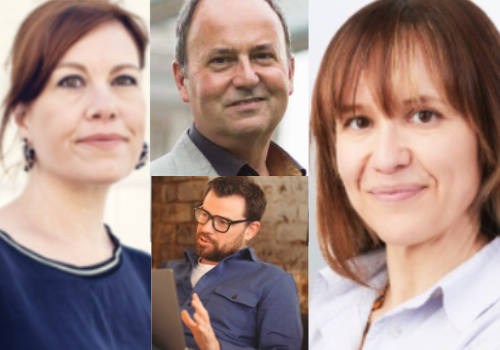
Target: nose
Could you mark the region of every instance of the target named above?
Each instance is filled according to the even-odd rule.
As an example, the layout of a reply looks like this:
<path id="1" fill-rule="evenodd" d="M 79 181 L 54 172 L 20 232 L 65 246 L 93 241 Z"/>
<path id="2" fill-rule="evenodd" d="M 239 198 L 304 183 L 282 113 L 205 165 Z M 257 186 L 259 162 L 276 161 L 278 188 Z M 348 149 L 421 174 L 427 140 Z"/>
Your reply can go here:
<path id="1" fill-rule="evenodd" d="M 210 219 L 203 225 L 199 224 L 203 227 L 203 232 L 210 234 L 214 234 L 216 232 L 213 226 L 213 220 L 212 218 L 208 218 Z"/>
<path id="2" fill-rule="evenodd" d="M 259 82 L 259 77 L 255 71 L 254 67 L 253 67 L 251 62 L 248 58 L 244 58 L 239 61 L 237 66 L 235 75 L 233 79 L 233 83 L 237 88 L 246 89 L 250 89 L 256 86 Z"/>
<path id="3" fill-rule="evenodd" d="M 90 100 L 88 107 L 85 114 L 87 119 L 100 119 L 105 120 L 112 119 L 116 118 L 117 114 L 116 107 L 114 103 L 112 93 L 108 87 L 95 87 L 89 98 Z"/>
<path id="4" fill-rule="evenodd" d="M 376 136 L 374 148 L 371 157 L 371 163 L 374 169 L 379 172 L 385 174 L 392 174 L 408 166 L 411 161 L 411 152 L 406 139 L 395 120 L 387 120 L 381 124 Z"/>

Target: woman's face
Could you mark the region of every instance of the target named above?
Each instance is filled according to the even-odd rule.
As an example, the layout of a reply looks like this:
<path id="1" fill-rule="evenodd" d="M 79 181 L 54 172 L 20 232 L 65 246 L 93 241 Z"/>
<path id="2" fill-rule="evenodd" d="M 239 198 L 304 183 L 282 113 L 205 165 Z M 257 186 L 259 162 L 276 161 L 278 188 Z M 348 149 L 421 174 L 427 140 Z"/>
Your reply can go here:
<path id="1" fill-rule="evenodd" d="M 395 86 L 401 104 L 392 115 L 386 115 L 379 106 L 366 76 L 361 77 L 356 95 L 355 118 L 350 114 L 337 123 L 337 153 L 338 169 L 349 198 L 354 208 L 363 219 L 387 244 L 405 246 L 422 243 L 453 231 L 476 225 L 478 220 L 472 218 L 468 210 L 478 191 L 480 176 L 476 135 L 463 116 L 457 113 L 449 104 L 435 83 L 422 55 L 417 58 L 418 77 L 417 100 L 412 99 L 413 95 L 407 78 L 400 79 Z"/>
<path id="2" fill-rule="evenodd" d="M 141 75 L 138 50 L 131 36 L 119 22 L 108 22 L 97 27 L 82 38 L 67 51 L 54 70 L 39 97 L 22 112 L 22 116 L 16 115 L 16 119 L 21 128 L 23 136 L 28 138 L 32 144 L 36 154 L 35 172 L 52 176 L 75 183 L 100 185 L 113 183 L 128 175 L 138 162 L 143 143 L 145 123 L 146 106 L 141 87 Z"/>

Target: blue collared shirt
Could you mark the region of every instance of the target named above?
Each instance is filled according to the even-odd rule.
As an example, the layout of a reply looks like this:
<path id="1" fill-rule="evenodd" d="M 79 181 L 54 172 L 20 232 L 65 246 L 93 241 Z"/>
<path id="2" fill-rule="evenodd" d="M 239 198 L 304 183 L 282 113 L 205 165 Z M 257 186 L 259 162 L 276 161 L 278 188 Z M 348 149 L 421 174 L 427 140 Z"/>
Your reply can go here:
<path id="1" fill-rule="evenodd" d="M 376 320 L 371 327 L 365 341 L 364 350 L 500 350 L 500 238 L 497 238 L 479 252 L 446 275 L 427 291 L 407 301 Z M 336 274 L 329 268 L 324 268 L 319 273 L 310 312 L 311 335 L 310 340 L 310 350 L 359 350 L 364 329 L 373 303 L 378 296 L 377 291 L 357 284 Z M 377 288 L 383 287 L 387 279 L 385 251 L 378 251 L 360 258 L 361 265 L 367 267 L 371 277 L 368 283 Z"/>
<path id="2" fill-rule="evenodd" d="M 181 310 L 187 310 L 193 317 L 194 309 L 190 304 L 193 293 L 197 293 L 209 314 L 212 327 L 223 350 L 234 349 L 300 349 L 302 341 L 302 329 L 297 289 L 293 276 L 276 266 L 262 262 L 255 255 L 253 248 L 245 248 L 221 261 L 217 266 L 202 276 L 193 289 L 191 282 L 191 274 L 199 259 L 193 248 L 185 249 L 185 260 L 175 260 L 164 263 L 160 267 L 173 268 Z M 187 347 L 198 348 L 190 330 L 184 325 Z"/>

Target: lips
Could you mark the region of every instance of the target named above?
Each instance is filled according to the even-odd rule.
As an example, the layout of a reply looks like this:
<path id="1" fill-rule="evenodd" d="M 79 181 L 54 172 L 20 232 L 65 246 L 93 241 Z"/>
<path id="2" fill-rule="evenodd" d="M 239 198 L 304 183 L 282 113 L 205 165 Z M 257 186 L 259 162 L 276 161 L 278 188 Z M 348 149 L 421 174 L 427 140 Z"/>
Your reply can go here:
<path id="1" fill-rule="evenodd" d="M 204 236 L 200 235 L 198 235 L 197 238 L 197 240 L 203 244 L 214 244 L 211 242 L 213 241 L 209 239 Z"/>
<path id="2" fill-rule="evenodd" d="M 416 196 L 428 187 L 423 185 L 415 184 L 411 184 L 407 185 L 381 186 L 372 188 L 367 192 L 374 196 L 375 200 L 376 199 L 383 202 L 401 202 L 407 200 Z"/>
<path id="3" fill-rule="evenodd" d="M 77 143 L 97 147 L 104 148 L 108 148 L 113 147 L 128 141 L 127 138 L 119 134 L 114 133 L 106 134 L 101 133 L 97 133 L 78 139 Z"/>
<path id="4" fill-rule="evenodd" d="M 247 106 L 258 103 L 264 101 L 264 98 L 260 97 L 253 97 L 255 98 L 242 99 L 235 101 L 232 102 L 227 105 L 230 107 L 243 106 Z"/>

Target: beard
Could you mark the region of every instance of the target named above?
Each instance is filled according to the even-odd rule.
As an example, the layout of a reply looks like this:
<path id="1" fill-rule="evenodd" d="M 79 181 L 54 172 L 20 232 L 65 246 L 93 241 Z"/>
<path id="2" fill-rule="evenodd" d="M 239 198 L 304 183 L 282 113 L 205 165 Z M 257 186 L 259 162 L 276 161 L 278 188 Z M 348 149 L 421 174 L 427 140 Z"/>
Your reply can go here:
<path id="1" fill-rule="evenodd" d="M 214 262 L 219 262 L 227 257 L 232 255 L 240 250 L 243 246 L 244 236 L 244 231 L 232 241 L 227 243 L 221 247 L 217 242 L 212 239 L 207 235 L 202 232 L 196 235 L 197 240 L 195 250 L 198 257 Z M 206 246 L 202 245 L 198 242 L 198 239 L 200 236 L 211 244 Z"/>

